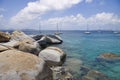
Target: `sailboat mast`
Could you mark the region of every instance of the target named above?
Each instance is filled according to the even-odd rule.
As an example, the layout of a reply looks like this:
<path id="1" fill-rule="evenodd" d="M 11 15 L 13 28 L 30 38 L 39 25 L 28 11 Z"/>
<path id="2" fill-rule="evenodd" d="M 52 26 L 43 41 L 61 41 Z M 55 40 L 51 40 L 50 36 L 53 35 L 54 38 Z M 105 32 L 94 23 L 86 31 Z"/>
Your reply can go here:
<path id="1" fill-rule="evenodd" d="M 87 31 L 89 31 L 88 24 L 87 22 Z"/>
<path id="2" fill-rule="evenodd" d="M 39 33 L 41 33 L 41 23 L 39 23 Z"/>
<path id="3" fill-rule="evenodd" d="M 57 32 L 59 32 L 58 29 L 58 22 L 57 25 Z"/>

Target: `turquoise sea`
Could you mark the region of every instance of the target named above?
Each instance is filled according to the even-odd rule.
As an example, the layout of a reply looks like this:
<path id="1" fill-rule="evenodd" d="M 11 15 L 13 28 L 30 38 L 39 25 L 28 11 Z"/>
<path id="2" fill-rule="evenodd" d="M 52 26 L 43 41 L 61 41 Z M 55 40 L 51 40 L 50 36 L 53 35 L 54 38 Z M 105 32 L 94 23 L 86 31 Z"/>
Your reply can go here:
<path id="1" fill-rule="evenodd" d="M 81 63 L 82 63 L 86 66 L 91 68 L 102 72 L 107 75 L 113 80 L 120 80 L 120 62 L 110 63 L 104 63 L 106 62 L 100 63 L 96 61 L 97 55 L 98 57 L 101 53 L 112 52 L 110 53 L 115 53 L 120 55 L 120 34 L 115 34 L 111 31 L 103 31 L 99 32 L 95 31 L 90 31 L 93 33 L 89 34 L 84 34 L 84 31 L 60 31 L 64 33 L 62 35 L 61 33 L 62 40 L 63 38 L 63 43 L 58 45 L 53 45 L 56 46 L 57 46 L 61 48 L 65 51 L 67 55 L 67 59 L 65 65 L 68 65 L 73 70 L 74 74 L 73 74 L 76 79 L 77 80 L 79 80 L 80 68 Z M 39 34 L 39 31 L 23 31 L 26 33 L 30 35 Z M 42 34 L 52 34 L 56 31 L 42 31 Z"/>
<path id="2" fill-rule="evenodd" d="M 115 53 L 120 55 L 120 34 L 115 34 L 111 31 L 101 31 L 103 32 L 92 31 L 92 33 L 90 34 L 84 34 L 84 31 L 68 31 L 64 32 L 61 36 L 63 39 L 64 43 L 61 45 L 58 46 L 60 47 L 68 54 L 68 58 L 69 60 L 67 61 L 71 61 L 73 62 L 68 62 L 68 65 L 72 66 L 74 72 L 75 71 L 76 71 L 75 78 L 76 76 L 78 80 L 79 79 L 80 67 L 79 69 L 80 65 L 81 60 L 82 61 L 84 65 L 96 70 L 100 71 L 109 76 L 113 80 L 120 80 L 120 62 L 112 63 L 100 63 L 96 61 L 97 55 L 98 57 L 101 53 L 112 52 L 110 53 Z M 72 64 L 69 64 L 70 63 Z M 74 69 L 75 68 L 77 69 Z"/>

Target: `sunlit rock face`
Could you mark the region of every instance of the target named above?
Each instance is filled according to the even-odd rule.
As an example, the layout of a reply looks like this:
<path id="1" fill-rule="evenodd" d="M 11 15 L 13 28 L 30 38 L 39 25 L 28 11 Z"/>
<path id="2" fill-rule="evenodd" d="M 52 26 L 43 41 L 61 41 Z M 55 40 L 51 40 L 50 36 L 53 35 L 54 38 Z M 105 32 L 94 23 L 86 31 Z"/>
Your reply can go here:
<path id="1" fill-rule="evenodd" d="M 19 31 L 14 31 L 11 35 L 11 40 L 21 41 L 23 40 L 36 41 L 34 39 L 24 33 L 25 32 Z"/>
<path id="2" fill-rule="evenodd" d="M 47 63 L 49 66 L 57 66 L 61 65 L 65 62 L 66 56 L 66 55 L 60 48 L 54 47 L 49 47 L 43 50 L 39 53 L 39 57 L 44 59 Z"/>
<path id="3" fill-rule="evenodd" d="M 0 80 L 52 80 L 52 72 L 46 65 L 43 59 L 40 58 L 32 54 L 26 53 L 21 51 L 15 50 L 7 50 L 0 53 Z"/>

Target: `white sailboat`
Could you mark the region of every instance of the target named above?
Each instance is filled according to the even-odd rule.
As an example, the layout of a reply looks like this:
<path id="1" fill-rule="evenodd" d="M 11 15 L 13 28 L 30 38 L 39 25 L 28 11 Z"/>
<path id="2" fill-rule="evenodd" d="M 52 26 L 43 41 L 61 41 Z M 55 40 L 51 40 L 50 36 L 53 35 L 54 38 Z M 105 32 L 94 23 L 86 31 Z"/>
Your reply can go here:
<path id="1" fill-rule="evenodd" d="M 119 32 L 116 28 L 113 32 L 114 34 L 118 34 Z"/>
<path id="2" fill-rule="evenodd" d="M 57 31 L 53 34 L 58 35 L 62 34 L 62 32 L 60 32 L 58 26 L 58 22 L 57 24 L 56 28 L 57 26 Z"/>
<path id="3" fill-rule="evenodd" d="M 117 31 L 113 31 L 114 34 L 118 34 L 120 32 Z"/>
<path id="4" fill-rule="evenodd" d="M 91 34 L 90 30 L 89 32 L 88 23 L 87 25 L 87 30 L 83 33 L 87 34 Z"/>
<path id="5" fill-rule="evenodd" d="M 101 33 L 101 27 L 99 25 L 98 30 L 97 32 Z"/>

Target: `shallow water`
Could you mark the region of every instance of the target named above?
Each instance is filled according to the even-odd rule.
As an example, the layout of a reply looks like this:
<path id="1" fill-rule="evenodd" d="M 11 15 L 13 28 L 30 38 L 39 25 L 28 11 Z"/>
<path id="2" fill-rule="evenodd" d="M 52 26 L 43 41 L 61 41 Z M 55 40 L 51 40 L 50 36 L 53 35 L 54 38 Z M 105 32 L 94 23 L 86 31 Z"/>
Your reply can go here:
<path id="1" fill-rule="evenodd" d="M 120 54 L 120 34 L 113 34 L 112 32 L 106 31 L 99 33 L 95 31 L 92 32 L 92 34 L 84 34 L 83 32 L 79 31 L 73 31 L 69 32 L 65 32 L 63 33 L 65 34 L 61 35 L 63 39 L 64 43 L 61 45 L 58 46 L 60 47 L 67 52 L 68 56 L 68 59 L 75 58 L 83 61 L 84 65 L 85 65 L 91 68 L 102 72 L 112 78 L 112 80 L 120 80 L 120 62 L 112 63 L 108 63 L 104 62 L 100 63 L 96 61 L 96 57 L 100 55 L 102 53 L 109 52 L 113 53 Z M 78 70 L 79 72 L 79 67 Z M 79 77 L 79 74 L 78 75 Z"/>
<path id="2" fill-rule="evenodd" d="M 64 42 L 63 43 L 63 44 L 58 45 L 54 45 L 61 48 L 66 52 L 67 56 L 67 60 L 65 64 L 69 66 L 73 70 L 74 74 L 74 78 L 75 77 L 79 78 L 80 70 L 80 66 L 83 62 L 84 64 L 84 65 L 96 70 L 100 71 L 112 78 L 112 80 L 120 80 L 120 62 L 110 63 L 108 63 L 104 62 L 100 63 L 96 61 L 96 57 L 100 55 L 102 53 L 108 52 L 115 53 L 120 55 L 120 34 L 113 34 L 112 31 L 101 31 L 103 32 L 92 31 L 92 34 L 84 34 L 84 31 L 61 31 L 64 33 L 61 36 Z M 30 35 L 39 34 L 39 32 L 37 31 L 23 31 L 26 33 Z M 42 35 L 43 34 L 52 34 L 56 31 L 43 31 Z"/>

